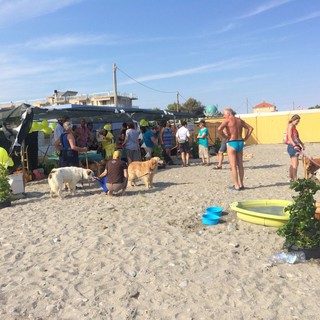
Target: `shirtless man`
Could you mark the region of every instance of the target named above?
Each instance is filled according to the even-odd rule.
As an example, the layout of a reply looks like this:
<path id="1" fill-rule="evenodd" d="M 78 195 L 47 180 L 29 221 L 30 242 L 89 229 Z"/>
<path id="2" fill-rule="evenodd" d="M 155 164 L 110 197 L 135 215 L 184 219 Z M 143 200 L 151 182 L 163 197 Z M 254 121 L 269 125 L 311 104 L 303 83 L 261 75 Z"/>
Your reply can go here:
<path id="1" fill-rule="evenodd" d="M 235 112 L 230 108 L 226 108 L 223 115 L 225 120 L 223 122 L 218 128 L 219 133 L 226 139 L 227 143 L 227 152 L 232 172 L 232 176 L 234 184 L 230 189 L 239 191 L 244 189 L 243 178 L 244 178 L 243 157 L 243 151 L 244 143 L 250 136 L 253 130 L 253 128 L 245 122 L 239 118 L 235 117 Z M 242 136 L 242 132 L 244 128 L 246 132 L 244 139 Z"/>

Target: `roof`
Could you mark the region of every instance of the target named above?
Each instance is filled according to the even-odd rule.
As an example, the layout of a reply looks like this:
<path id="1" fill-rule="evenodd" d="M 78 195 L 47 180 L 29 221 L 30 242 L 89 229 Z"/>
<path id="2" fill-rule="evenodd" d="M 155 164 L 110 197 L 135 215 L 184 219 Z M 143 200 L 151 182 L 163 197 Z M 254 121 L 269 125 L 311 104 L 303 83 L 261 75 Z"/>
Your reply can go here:
<path id="1" fill-rule="evenodd" d="M 148 120 L 177 119 L 197 118 L 197 115 L 185 112 L 174 112 L 163 110 L 146 109 L 130 107 L 125 108 L 123 107 L 110 107 L 86 105 L 66 104 L 62 105 L 43 107 L 33 107 L 34 115 L 34 121 L 39 121 L 51 119 L 57 119 L 57 117 L 66 116 L 74 120 L 77 120 L 81 118 L 85 118 L 89 121 L 96 122 L 124 122 L 132 120 L 139 121 L 142 119 Z"/>
<path id="2" fill-rule="evenodd" d="M 31 105 L 23 104 L 18 107 L 8 110 L 0 110 L 0 128 L 4 122 L 11 123 L 19 124 L 21 115 L 26 109 L 31 108 L 33 112 L 33 121 L 38 121 L 56 119 L 67 116 L 74 121 L 78 121 L 82 118 L 87 118 L 85 120 L 99 123 L 102 122 L 129 122 L 134 120 L 139 122 L 142 119 L 153 121 L 159 121 L 167 119 L 187 119 L 198 118 L 198 116 L 194 114 L 185 112 L 179 112 L 160 110 L 133 108 L 95 106 L 70 104 L 42 107 L 32 107 Z"/>
<path id="3" fill-rule="evenodd" d="M 265 108 L 276 107 L 272 104 L 268 103 L 264 101 L 263 102 L 253 107 L 256 108 Z"/>

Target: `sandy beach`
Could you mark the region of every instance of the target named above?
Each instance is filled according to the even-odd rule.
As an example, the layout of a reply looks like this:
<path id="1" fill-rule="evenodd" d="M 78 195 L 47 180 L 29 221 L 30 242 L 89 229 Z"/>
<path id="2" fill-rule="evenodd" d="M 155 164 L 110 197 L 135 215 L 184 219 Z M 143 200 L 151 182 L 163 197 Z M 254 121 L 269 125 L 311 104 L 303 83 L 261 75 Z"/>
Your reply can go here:
<path id="1" fill-rule="evenodd" d="M 47 180 L 31 182 L 26 185 L 26 196 L 13 202 L 12 207 L 0 210 L 1 232 L 0 237 L 1 259 L 0 319 L 68 319 L 72 320 L 93 319 L 177 319 L 181 320 L 236 319 L 319 319 L 320 301 L 320 261 L 292 264 L 269 265 L 270 256 L 281 251 L 284 239 L 276 235 L 276 228 L 255 225 L 239 220 L 229 206 L 234 201 L 254 199 L 291 199 L 294 192 L 289 189 L 288 175 L 289 159 L 285 145 L 254 145 L 245 147 L 245 190 L 240 192 L 227 189 L 232 184 L 230 168 L 226 157 L 222 170 L 214 170 L 212 166 L 200 166 L 200 159 L 194 159 L 190 167 L 172 166 L 159 170 L 154 179 L 154 189 L 146 190 L 143 184 L 129 189 L 124 197 L 107 197 L 95 183 L 87 184 L 73 196 L 67 194 L 64 200 L 50 198 Z M 213 226 L 202 225 L 201 217 L 207 206 L 222 206 L 223 214 L 220 224 Z M 314 156 L 320 154 L 320 144 L 310 143 L 306 145 L 306 153 Z M 298 176 L 303 177 L 301 162 Z M 212 156 L 211 160 L 215 165 L 218 159 Z"/>

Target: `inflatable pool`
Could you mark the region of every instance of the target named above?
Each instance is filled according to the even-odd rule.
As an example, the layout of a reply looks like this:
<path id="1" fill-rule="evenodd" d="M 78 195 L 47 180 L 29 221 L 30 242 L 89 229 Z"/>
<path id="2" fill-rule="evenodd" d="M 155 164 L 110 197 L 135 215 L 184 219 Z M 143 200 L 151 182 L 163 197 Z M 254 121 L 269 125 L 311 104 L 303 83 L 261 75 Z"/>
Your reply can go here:
<path id="1" fill-rule="evenodd" d="M 233 202 L 230 206 L 231 209 L 237 212 L 238 218 L 244 221 L 256 224 L 267 226 L 276 227 L 280 227 L 287 223 L 289 219 L 289 213 L 284 211 L 284 208 L 291 204 L 291 202 L 286 200 L 281 200 L 270 199 L 266 200 L 248 200 L 236 202 Z"/>

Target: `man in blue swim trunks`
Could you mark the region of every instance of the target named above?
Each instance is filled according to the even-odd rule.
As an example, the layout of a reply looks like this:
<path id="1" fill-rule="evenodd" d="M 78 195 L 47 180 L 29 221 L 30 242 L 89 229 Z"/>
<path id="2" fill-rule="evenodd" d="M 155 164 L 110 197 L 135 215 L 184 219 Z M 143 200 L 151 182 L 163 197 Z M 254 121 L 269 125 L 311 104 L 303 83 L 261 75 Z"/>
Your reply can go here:
<path id="1" fill-rule="evenodd" d="M 221 125 L 218 128 L 219 133 L 226 139 L 227 143 L 227 151 L 232 173 L 232 176 L 234 184 L 230 189 L 239 191 L 244 189 L 243 178 L 244 180 L 243 156 L 243 152 L 244 142 L 249 138 L 252 133 L 253 129 L 251 126 L 241 119 L 235 116 L 235 112 L 230 108 L 225 108 L 223 114 L 225 119 Z M 242 136 L 243 128 L 246 132 L 244 139 Z"/>

